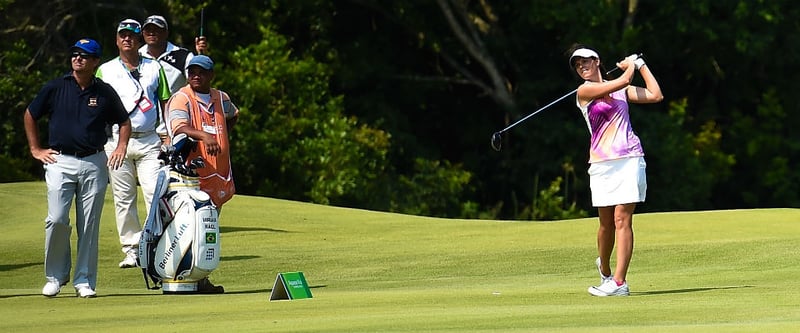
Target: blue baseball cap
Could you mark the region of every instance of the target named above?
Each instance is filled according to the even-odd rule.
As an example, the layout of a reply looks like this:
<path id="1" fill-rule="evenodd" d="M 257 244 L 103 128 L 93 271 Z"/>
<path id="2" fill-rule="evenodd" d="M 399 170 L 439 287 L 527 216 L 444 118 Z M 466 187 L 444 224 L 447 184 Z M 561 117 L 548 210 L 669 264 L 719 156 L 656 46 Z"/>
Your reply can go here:
<path id="1" fill-rule="evenodd" d="M 87 53 L 99 58 L 101 55 L 101 46 L 94 39 L 84 38 L 77 41 L 70 49 L 72 51 L 81 50 Z"/>
<path id="2" fill-rule="evenodd" d="M 193 57 L 187 65 L 186 67 L 187 69 L 192 66 L 198 66 L 206 70 L 213 70 L 214 66 L 214 64 L 213 60 L 209 57 L 205 55 L 198 55 Z"/>

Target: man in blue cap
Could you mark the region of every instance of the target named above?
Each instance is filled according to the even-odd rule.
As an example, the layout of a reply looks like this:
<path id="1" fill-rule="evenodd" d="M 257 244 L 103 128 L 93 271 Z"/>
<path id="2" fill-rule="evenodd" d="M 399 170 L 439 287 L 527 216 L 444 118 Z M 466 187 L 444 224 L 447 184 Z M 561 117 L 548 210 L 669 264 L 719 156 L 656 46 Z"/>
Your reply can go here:
<path id="1" fill-rule="evenodd" d="M 200 54 L 191 59 L 186 68 L 188 84 L 175 93 L 167 105 L 168 132 L 172 136 L 182 133 L 197 141 L 197 148 L 191 151 L 186 160 L 190 161 L 197 157 L 201 157 L 205 164 L 196 170 L 199 177 L 200 189 L 208 194 L 219 213 L 223 204 L 233 197 L 235 189 L 230 160 L 230 146 L 228 134 L 238 117 L 238 108 L 232 103 L 228 94 L 210 86 L 214 76 L 214 63 L 210 57 Z M 208 278 L 198 281 L 198 291 L 206 293 L 224 293 L 224 287 L 212 285 Z"/>
<path id="2" fill-rule="evenodd" d="M 32 156 L 44 164 L 48 204 L 48 212 L 45 222 L 45 274 L 47 281 L 42 291 L 43 296 L 54 297 L 70 279 L 71 261 L 70 240 L 71 230 L 69 214 L 73 197 L 76 205 L 77 253 L 72 282 L 78 296 L 83 298 L 96 297 L 99 227 L 108 179 L 108 170 L 118 168 L 124 159 L 131 130 L 131 123 L 119 97 L 111 86 L 94 77 L 100 62 L 101 46 L 93 39 L 80 39 L 71 48 L 71 72 L 45 84 L 23 114 L 27 140 Z M 103 150 L 107 141 L 106 126 L 112 124 L 119 126 L 119 139 L 113 151 L 107 156 Z M 48 146 L 40 146 L 37 120 L 45 116 L 49 117 Z"/>
<path id="3" fill-rule="evenodd" d="M 206 166 L 197 170 L 200 177 L 200 188 L 211 196 L 211 199 L 218 208 L 233 197 L 235 191 L 230 163 L 230 147 L 228 133 L 234 124 L 238 116 L 238 108 L 232 103 L 228 94 L 220 90 L 211 87 L 211 82 L 214 77 L 214 64 L 210 57 L 204 55 L 194 56 L 187 66 L 188 85 L 180 89 L 170 100 L 167 105 L 169 132 L 173 136 L 182 133 L 198 141 L 198 149 L 189 154 L 188 161 L 196 157 L 203 157 Z"/>

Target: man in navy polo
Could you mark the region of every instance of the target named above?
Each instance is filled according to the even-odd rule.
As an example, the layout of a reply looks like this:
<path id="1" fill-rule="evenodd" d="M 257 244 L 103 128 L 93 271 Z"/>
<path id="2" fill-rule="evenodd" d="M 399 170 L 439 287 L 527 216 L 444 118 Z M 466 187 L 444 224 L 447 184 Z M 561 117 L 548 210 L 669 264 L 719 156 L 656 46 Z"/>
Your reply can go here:
<path id="1" fill-rule="evenodd" d="M 86 298 L 96 296 L 99 227 L 108 180 L 108 168 L 118 168 L 124 159 L 131 130 L 131 122 L 119 97 L 111 86 L 96 78 L 94 74 L 100 63 L 101 46 L 93 39 L 80 39 L 71 48 L 71 72 L 45 84 L 24 113 L 24 123 L 28 142 L 32 156 L 43 163 L 47 188 L 48 212 L 45 222 L 45 274 L 47 281 L 42 291 L 43 296 L 54 297 L 59 293 L 62 286 L 70 281 L 71 259 L 70 241 L 71 229 L 69 215 L 73 198 L 76 208 L 77 246 L 78 250 L 72 282 L 78 297 Z M 120 139 L 114 152 L 108 156 L 104 152 L 107 136 L 105 129 L 108 124 L 118 124 L 120 129 Z M 40 146 L 37 120 L 49 115 L 48 147 Z"/>

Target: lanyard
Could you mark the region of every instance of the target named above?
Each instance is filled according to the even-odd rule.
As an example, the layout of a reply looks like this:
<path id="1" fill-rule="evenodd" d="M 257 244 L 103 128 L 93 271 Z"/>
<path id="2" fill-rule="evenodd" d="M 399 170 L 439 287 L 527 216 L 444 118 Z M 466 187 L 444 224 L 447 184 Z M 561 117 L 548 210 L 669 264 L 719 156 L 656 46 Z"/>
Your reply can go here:
<path id="1" fill-rule="evenodd" d="M 136 105 L 127 113 L 131 114 L 135 111 L 145 92 L 139 80 L 141 76 L 141 65 L 142 61 L 140 55 L 136 69 L 131 72 L 119 56 L 118 61 L 124 70 L 128 75 L 128 76 L 134 83 L 137 89 L 140 93 L 139 97 L 136 102 Z"/>

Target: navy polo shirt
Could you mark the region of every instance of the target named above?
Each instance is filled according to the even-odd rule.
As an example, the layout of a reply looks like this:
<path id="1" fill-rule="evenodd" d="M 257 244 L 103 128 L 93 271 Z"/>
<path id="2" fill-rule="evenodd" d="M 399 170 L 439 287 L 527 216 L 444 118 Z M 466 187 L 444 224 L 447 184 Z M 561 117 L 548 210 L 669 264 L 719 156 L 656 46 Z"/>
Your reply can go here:
<path id="1" fill-rule="evenodd" d="M 53 149 L 76 152 L 81 151 L 102 150 L 107 141 L 106 124 L 121 124 L 130 117 L 123 106 L 119 97 L 112 87 L 100 79 L 95 78 L 92 84 L 83 91 L 75 79 L 71 73 L 50 81 L 41 89 L 28 108 L 33 119 L 38 119 L 49 114 L 49 146 Z"/>

